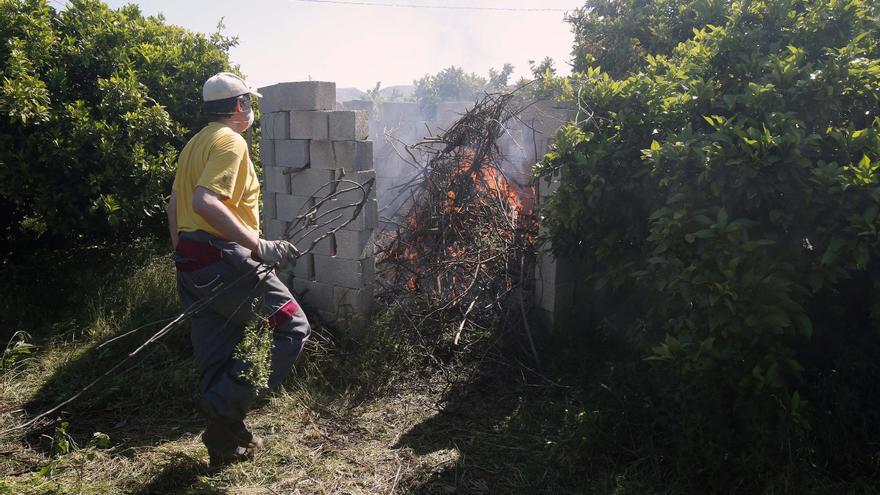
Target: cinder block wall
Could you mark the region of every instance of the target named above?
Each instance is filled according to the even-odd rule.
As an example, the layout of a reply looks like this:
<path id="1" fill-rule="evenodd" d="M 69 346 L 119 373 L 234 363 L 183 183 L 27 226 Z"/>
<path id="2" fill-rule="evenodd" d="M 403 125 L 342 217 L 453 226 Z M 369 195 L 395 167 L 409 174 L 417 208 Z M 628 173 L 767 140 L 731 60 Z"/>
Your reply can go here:
<path id="1" fill-rule="evenodd" d="M 309 81 L 284 83 L 262 88 L 262 154 L 265 180 L 263 214 L 266 238 L 281 239 L 297 215 L 329 193 L 329 188 L 317 191 L 329 181 L 344 179 L 362 183 L 373 177 L 377 181 L 370 201 L 356 220 L 333 236 L 321 242 L 312 253 L 302 258 L 284 279 L 303 302 L 317 309 L 323 319 L 354 328 L 361 325 L 372 306 L 374 274 L 373 244 L 380 214 L 389 227 L 407 213 L 412 199 L 396 192 L 420 172 L 406 162 L 394 148 L 402 142 L 411 144 L 445 129 L 474 103 L 470 102 L 442 102 L 428 115 L 414 102 L 385 102 L 375 108 L 370 101 L 346 101 L 337 109 L 334 83 Z M 556 131 L 570 116 L 566 109 L 556 107 L 552 102 L 538 102 L 511 124 L 500 143 L 506 151 L 510 178 L 522 184 L 527 183 L 529 169 L 546 151 Z M 573 303 L 574 288 L 569 260 L 556 260 L 547 250 L 539 256 L 536 271 L 536 306 L 550 324 Z M 556 185 L 542 182 L 538 186 L 538 209 Z M 311 239 L 306 237 L 300 244 L 307 245 Z M 346 198 L 338 198 L 335 204 L 341 204 Z M 378 140 L 375 148 L 369 137 Z"/>
<path id="2" fill-rule="evenodd" d="M 300 215 L 335 191 L 335 186 L 346 193 L 336 196 L 320 208 L 319 212 L 356 203 L 362 196 L 355 183 L 364 185 L 376 176 L 373 167 L 373 143 L 369 140 L 368 113 L 355 110 L 336 110 L 335 82 L 306 81 L 281 83 L 262 88 L 261 153 L 264 174 L 263 213 L 264 236 L 269 239 L 289 238 L 291 223 Z M 355 220 L 317 244 L 312 252 L 300 258 L 292 269 L 281 276 L 302 302 L 318 310 L 321 317 L 343 329 L 356 329 L 362 326 L 373 304 L 374 265 L 372 244 L 378 219 L 374 185 L 372 194 Z M 295 235 L 291 240 L 301 249 L 309 248 L 313 240 L 345 219 L 340 219 L 333 225 L 316 230 L 308 236 Z M 338 211 L 347 218 L 354 212 L 353 207 Z M 345 181 L 332 186 L 327 185 L 339 180 Z"/>

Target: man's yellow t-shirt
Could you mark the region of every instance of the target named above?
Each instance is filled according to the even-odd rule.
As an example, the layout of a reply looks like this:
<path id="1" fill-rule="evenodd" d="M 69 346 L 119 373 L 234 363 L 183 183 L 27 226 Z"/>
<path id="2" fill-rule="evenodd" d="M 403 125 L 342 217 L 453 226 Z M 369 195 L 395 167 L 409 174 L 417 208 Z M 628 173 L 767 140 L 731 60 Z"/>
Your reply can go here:
<path id="1" fill-rule="evenodd" d="M 222 123 L 212 122 L 193 137 L 184 148 L 179 156 L 173 188 L 176 192 L 177 204 L 176 212 L 178 230 L 186 232 L 201 230 L 223 237 L 222 235 L 200 216 L 193 211 L 192 202 L 196 187 L 201 186 L 219 194 L 223 202 L 244 225 L 255 232 L 259 233 L 259 201 L 260 190 L 259 181 L 249 156 L 247 143 L 243 137 Z"/>

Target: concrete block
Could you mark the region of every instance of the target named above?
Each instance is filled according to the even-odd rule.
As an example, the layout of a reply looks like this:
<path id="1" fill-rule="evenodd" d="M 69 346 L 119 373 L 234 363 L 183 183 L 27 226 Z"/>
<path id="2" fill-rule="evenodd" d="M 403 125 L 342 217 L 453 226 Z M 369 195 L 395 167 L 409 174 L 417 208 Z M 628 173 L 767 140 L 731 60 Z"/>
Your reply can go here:
<path id="1" fill-rule="evenodd" d="M 574 303 L 573 277 L 577 269 L 569 260 L 563 259 L 557 260 L 548 252 L 543 252 L 538 254 L 536 262 L 535 287 L 535 297 L 538 307 L 554 314 L 560 312 L 561 308 L 571 307 Z"/>
<path id="2" fill-rule="evenodd" d="M 436 134 L 436 132 L 432 130 L 429 122 L 425 121 L 418 121 L 412 125 L 412 130 L 415 142 L 421 141 L 427 136 Z"/>
<path id="3" fill-rule="evenodd" d="M 347 172 L 353 172 L 373 169 L 373 141 L 359 141 L 351 140 L 349 141 L 336 141 L 332 142 L 336 168 L 340 168 Z"/>
<path id="4" fill-rule="evenodd" d="M 335 324 L 336 317 L 335 312 L 331 311 L 323 310 L 319 310 L 318 313 L 319 316 L 323 322 Z"/>
<path id="5" fill-rule="evenodd" d="M 377 200 L 371 199 L 366 202 L 357 217 L 354 218 L 352 222 L 344 226 L 341 230 L 356 231 L 365 231 L 375 229 L 378 224 L 378 207 Z"/>
<path id="6" fill-rule="evenodd" d="M 300 170 L 295 170 L 290 176 L 291 190 L 292 194 L 299 196 L 308 196 L 325 197 L 332 192 L 334 186 L 327 186 L 335 180 L 335 173 L 331 170 L 305 169 Z"/>
<path id="7" fill-rule="evenodd" d="M 364 197 L 364 190 L 367 189 L 367 199 L 376 199 L 376 193 L 377 189 L 376 180 L 376 172 L 372 170 L 367 171 L 351 172 L 337 175 L 337 179 L 341 180 L 350 181 L 362 186 L 363 189 L 354 184 L 346 182 L 341 182 L 337 185 L 337 189 L 335 198 L 343 202 L 356 202 L 361 201 Z"/>
<path id="8" fill-rule="evenodd" d="M 314 309 L 332 312 L 335 308 L 334 290 L 334 286 L 299 278 L 293 278 L 293 290 L 298 301 Z"/>
<path id="9" fill-rule="evenodd" d="M 356 217 L 352 218 L 355 213 L 355 207 L 350 205 L 354 203 L 347 201 L 342 201 L 334 198 L 326 201 L 319 207 L 317 213 L 321 218 L 317 219 L 317 223 L 327 223 L 325 229 L 339 228 L 343 230 L 360 232 L 375 229 L 378 223 L 378 204 L 376 199 L 367 200 Z"/>
<path id="10" fill-rule="evenodd" d="M 343 103 L 344 110 L 359 110 L 368 112 L 373 110 L 373 102 L 370 100 L 350 100 Z"/>
<path id="11" fill-rule="evenodd" d="M 310 161 L 309 152 L 309 141 L 297 139 L 295 140 L 275 140 L 275 165 L 279 167 L 286 167 L 296 169 L 301 169 L 307 167 Z"/>
<path id="12" fill-rule="evenodd" d="M 332 82 L 310 81 L 303 81 L 299 82 L 286 82 L 260 88 L 258 91 L 264 96 L 261 100 L 261 110 L 266 113 L 290 110 L 334 110 L 336 103 L 336 84 Z"/>
<path id="13" fill-rule="evenodd" d="M 266 220 L 278 219 L 277 215 L 276 200 L 276 192 L 262 191 L 262 204 L 261 213 L 262 217 Z"/>
<path id="14" fill-rule="evenodd" d="M 290 114 L 290 135 L 292 139 L 303 139 L 328 140 L 328 115 L 336 112 L 320 111 L 292 111 Z"/>
<path id="15" fill-rule="evenodd" d="M 294 265 L 290 269 L 295 280 L 298 279 L 314 281 L 315 279 L 315 275 L 314 254 L 306 254 L 297 259 Z"/>
<path id="16" fill-rule="evenodd" d="M 272 165 L 276 165 L 275 150 L 275 145 L 274 140 L 270 139 L 261 138 L 260 143 L 260 156 L 261 162 L 263 166 Z"/>
<path id="17" fill-rule="evenodd" d="M 265 139 L 290 139 L 289 129 L 290 119 L 289 112 L 274 112 L 262 114 L 261 121 L 261 136 Z"/>
<path id="18" fill-rule="evenodd" d="M 543 200 L 555 193 L 558 189 L 561 183 L 561 179 L 558 177 L 552 177 L 550 178 L 541 178 L 538 182 L 538 190 L 539 198 Z"/>
<path id="19" fill-rule="evenodd" d="M 330 170 L 341 169 L 346 172 L 353 172 L 372 169 L 373 161 L 373 143 L 369 141 L 339 141 L 311 140 L 310 152 L 311 168 Z"/>
<path id="20" fill-rule="evenodd" d="M 368 122 L 366 113 L 361 111 L 335 111 L 329 113 L 329 139 L 334 140 L 363 140 L 367 139 L 369 132 Z"/>
<path id="21" fill-rule="evenodd" d="M 349 260 L 328 256 L 314 255 L 314 276 L 317 281 L 343 287 L 357 289 L 369 287 L 373 284 L 375 278 L 374 267 L 372 258 L 366 258 L 362 260 Z"/>
<path id="22" fill-rule="evenodd" d="M 338 258 L 357 260 L 369 257 L 374 254 L 374 230 L 369 229 L 361 231 L 352 231 L 341 229 L 335 233 L 336 250 L 335 255 Z"/>
<path id="23" fill-rule="evenodd" d="M 311 252 L 316 255 L 332 256 L 336 256 L 336 250 L 335 235 L 331 234 L 314 243 Z M 315 238 L 317 238 L 324 234 L 322 233 Z M 313 243 L 310 239 L 309 246 Z M 312 235 L 316 236 L 317 232 Z"/>
<path id="24" fill-rule="evenodd" d="M 311 168 L 315 169 L 330 170 L 334 170 L 337 168 L 333 142 L 326 140 L 311 140 L 310 149 Z"/>
<path id="25" fill-rule="evenodd" d="M 279 220 L 291 222 L 295 220 L 296 216 L 306 213 L 312 202 L 312 198 L 308 196 L 297 196 L 286 194 L 277 194 L 275 197 L 276 209 L 276 213 L 274 217 Z"/>
<path id="26" fill-rule="evenodd" d="M 420 138 L 427 134 L 426 129 L 418 124 L 409 122 L 402 122 L 389 129 L 389 133 L 396 139 L 408 144 L 414 144 L 422 139 Z"/>
<path id="27" fill-rule="evenodd" d="M 355 289 L 336 286 L 334 289 L 333 301 L 335 305 L 335 311 L 337 319 L 354 319 L 362 318 L 368 315 L 372 309 L 374 301 L 374 296 L 371 288 Z"/>
<path id="28" fill-rule="evenodd" d="M 386 102 L 380 104 L 380 119 L 385 122 L 394 123 L 402 121 L 416 121 L 421 119 L 420 107 L 418 103 L 412 102 Z"/>
<path id="29" fill-rule="evenodd" d="M 332 227 L 320 225 L 311 225 L 304 223 L 295 225 L 291 240 L 300 251 L 308 251 L 312 254 L 327 256 L 334 256 L 336 253 L 335 235 L 329 233 Z"/>
<path id="30" fill-rule="evenodd" d="M 368 121 L 369 128 L 368 131 L 368 135 L 372 137 L 370 138 L 377 143 L 377 146 L 384 146 L 387 139 L 385 135 L 385 126 L 382 122 L 372 119 Z"/>
<path id="31" fill-rule="evenodd" d="M 283 239 L 284 233 L 286 227 L 285 223 L 277 220 L 267 220 L 264 225 L 263 238 L 272 240 Z"/>
<path id="32" fill-rule="evenodd" d="M 441 102 L 436 105 L 436 116 L 435 121 L 438 126 L 444 129 L 448 128 L 454 123 L 458 121 L 466 111 L 474 106 L 474 102 Z"/>
<path id="33" fill-rule="evenodd" d="M 264 165 L 262 169 L 266 191 L 270 192 L 286 194 L 290 193 L 290 181 L 288 173 L 292 169 L 273 166 L 266 166 Z"/>
<path id="34" fill-rule="evenodd" d="M 437 114 L 450 113 L 459 115 L 465 113 L 469 109 L 474 107 L 474 102 L 470 101 L 449 101 L 447 102 L 438 102 L 436 105 Z"/>

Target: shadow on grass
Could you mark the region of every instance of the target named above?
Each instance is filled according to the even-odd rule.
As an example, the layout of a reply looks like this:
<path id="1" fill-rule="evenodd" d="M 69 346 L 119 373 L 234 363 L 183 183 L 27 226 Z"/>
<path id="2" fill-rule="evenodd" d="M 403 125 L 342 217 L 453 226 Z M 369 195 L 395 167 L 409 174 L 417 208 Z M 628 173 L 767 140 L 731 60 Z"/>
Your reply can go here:
<path id="1" fill-rule="evenodd" d="M 557 450 L 563 420 L 560 413 L 567 398 L 564 389 L 524 382 L 521 370 L 516 367 L 484 360 L 469 380 L 454 386 L 443 396 L 439 413 L 417 425 L 403 435 L 394 448 L 408 447 L 420 456 L 449 449 L 458 452 L 454 459 L 422 474 L 422 479 L 411 480 L 407 493 L 432 494 L 458 493 L 477 494 L 505 493 L 510 494 L 530 494 L 545 493 L 562 494 L 589 493 L 593 484 L 583 474 L 582 470 Z"/>
<path id="2" fill-rule="evenodd" d="M 173 455 L 170 461 L 165 464 L 154 478 L 139 489 L 133 492 L 134 495 L 177 495 L 182 494 L 221 495 L 229 492 L 214 487 L 206 480 L 201 477 L 208 472 L 204 462 L 180 453 Z"/>
<path id="3" fill-rule="evenodd" d="M 133 447 L 153 446 L 163 442 L 198 433 L 203 425 L 195 411 L 194 398 L 197 391 L 197 378 L 188 343 L 188 328 L 181 328 L 166 341 L 154 344 L 154 348 L 130 360 L 116 372 L 103 378 L 81 396 L 46 419 L 51 421 L 47 427 L 33 431 L 28 436 L 28 444 L 46 453 L 51 452 L 53 431 L 61 419 L 69 423 L 67 433 L 81 446 L 96 432 L 108 433 L 112 444 Z M 90 349 L 81 351 L 55 370 L 24 408 L 31 417 L 51 408 L 75 394 L 124 358 L 128 351 L 127 346 L 121 345 L 113 349 Z"/>
<path id="4" fill-rule="evenodd" d="M 71 277 L 62 287 L 46 288 L 51 297 L 42 306 L 18 310 L 33 316 L 24 319 L 37 325 L 30 329 L 37 347 L 35 372 L 23 374 L 21 381 L 29 387 L 39 386 L 28 403 L 17 405 L 33 417 L 72 397 L 120 362 L 125 361 L 119 369 L 106 376 L 67 406 L 47 417 L 48 426 L 28 434 L 27 445 L 48 454 L 51 450 L 53 432 L 60 419 L 70 422 L 66 432 L 81 446 L 97 431 L 109 434 L 114 445 L 147 446 L 199 431 L 200 424 L 194 412 L 193 397 L 197 391 L 197 378 L 192 356 L 188 325 L 177 329 L 136 356 L 128 358 L 129 353 L 180 311 L 173 266 L 163 247 L 146 241 L 132 244 L 126 253 L 113 253 L 107 248 L 96 248 L 59 271 Z M 148 323 L 153 324 L 102 348 L 99 343 Z M 5 290 L 0 300 L 5 306 L 22 298 L 15 290 Z M 23 265 L 4 269 L 24 274 L 35 268 Z M 40 284 L 20 288 L 25 296 L 38 289 Z M 50 324 L 53 317 L 65 322 L 58 328 Z"/>

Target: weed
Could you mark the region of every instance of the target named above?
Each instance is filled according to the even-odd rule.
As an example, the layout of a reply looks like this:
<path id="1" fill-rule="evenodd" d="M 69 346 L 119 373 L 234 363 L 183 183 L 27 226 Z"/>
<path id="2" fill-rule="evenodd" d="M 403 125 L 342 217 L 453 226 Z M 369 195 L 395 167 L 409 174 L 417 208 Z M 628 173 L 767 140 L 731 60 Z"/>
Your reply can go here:
<path id="1" fill-rule="evenodd" d="M 252 304 L 254 318 L 245 326 L 243 338 L 235 348 L 233 354 L 233 358 L 245 363 L 244 370 L 239 374 L 238 378 L 252 385 L 258 393 L 268 389 L 268 383 L 271 369 L 272 333 L 268 318 L 260 313 L 259 300 L 255 299 Z"/>
<path id="2" fill-rule="evenodd" d="M 32 338 L 26 331 L 16 331 L 7 344 L 0 359 L 0 371 L 6 371 L 11 370 L 21 365 L 29 359 L 36 347 L 31 342 Z"/>

